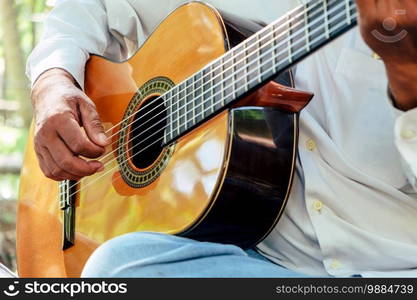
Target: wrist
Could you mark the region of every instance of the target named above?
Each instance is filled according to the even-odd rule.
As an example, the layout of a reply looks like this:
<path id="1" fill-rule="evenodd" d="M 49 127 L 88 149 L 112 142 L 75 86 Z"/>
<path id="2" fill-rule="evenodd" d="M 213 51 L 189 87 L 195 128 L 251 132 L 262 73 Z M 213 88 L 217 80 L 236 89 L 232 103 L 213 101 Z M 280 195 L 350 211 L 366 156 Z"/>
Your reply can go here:
<path id="1" fill-rule="evenodd" d="M 32 104 L 34 107 L 39 98 L 40 99 L 45 92 L 50 90 L 55 86 L 75 86 L 75 80 L 70 73 L 62 69 L 57 68 L 53 68 L 48 70 L 44 72 L 37 78 L 33 84 L 31 91 L 31 96 Z"/>
<path id="2" fill-rule="evenodd" d="M 389 91 L 394 104 L 398 109 L 406 111 L 417 107 L 417 64 L 386 64 L 387 75 L 389 82 Z"/>

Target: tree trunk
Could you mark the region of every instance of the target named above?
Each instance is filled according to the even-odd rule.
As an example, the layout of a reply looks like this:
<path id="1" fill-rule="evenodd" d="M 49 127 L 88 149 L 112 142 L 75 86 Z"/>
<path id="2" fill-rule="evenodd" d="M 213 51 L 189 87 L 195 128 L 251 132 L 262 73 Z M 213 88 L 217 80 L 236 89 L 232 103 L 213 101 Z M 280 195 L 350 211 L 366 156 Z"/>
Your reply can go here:
<path id="1" fill-rule="evenodd" d="M 21 104 L 21 112 L 26 128 L 30 125 L 32 115 L 29 94 L 29 84 L 25 74 L 25 61 L 23 52 L 20 41 L 20 34 L 18 28 L 17 16 L 18 16 L 15 4 L 15 0 L 0 0 L 0 24 L 3 29 L 3 41 L 4 55 L 6 63 L 6 83 L 5 98 L 7 99 L 18 100 Z"/>

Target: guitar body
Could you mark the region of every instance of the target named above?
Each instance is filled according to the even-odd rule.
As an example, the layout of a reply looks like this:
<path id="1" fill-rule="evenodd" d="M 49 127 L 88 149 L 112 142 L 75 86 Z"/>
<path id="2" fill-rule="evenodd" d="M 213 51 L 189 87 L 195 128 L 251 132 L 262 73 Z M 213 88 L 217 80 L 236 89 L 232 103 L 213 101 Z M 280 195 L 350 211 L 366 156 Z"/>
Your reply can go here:
<path id="1" fill-rule="evenodd" d="M 107 240 L 129 232 L 142 231 L 153 231 L 175 234 L 199 240 L 235 244 L 245 248 L 256 245 L 273 229 L 284 209 L 290 190 L 295 167 L 298 125 L 298 115 L 294 103 L 305 105 L 311 98 L 311 94 L 300 92 L 272 83 L 243 99 L 235 106 L 225 110 L 187 133 L 170 145 L 147 154 L 145 158 L 135 158 L 132 149 L 126 148 L 123 155 L 117 148 L 135 128 L 128 128 L 123 131 L 119 123 L 131 112 L 149 103 L 168 90 L 174 84 L 178 84 L 230 49 L 230 42 L 243 33 L 229 23 L 214 9 L 201 3 L 193 2 L 180 7 L 167 17 L 132 58 L 121 63 L 93 55 L 86 66 L 85 92 L 94 101 L 106 130 L 116 126 L 108 135 L 113 135 L 113 146 L 108 146 L 105 171 L 80 180 L 75 201 L 75 239 L 73 245 L 63 251 L 63 216 L 59 201 L 59 184 L 46 178 L 40 170 L 33 145 L 33 127 L 30 134 L 22 171 L 18 212 L 17 238 L 19 275 L 23 277 L 78 277 L 86 261 L 95 248 Z M 286 112 L 276 108 L 287 108 Z"/>

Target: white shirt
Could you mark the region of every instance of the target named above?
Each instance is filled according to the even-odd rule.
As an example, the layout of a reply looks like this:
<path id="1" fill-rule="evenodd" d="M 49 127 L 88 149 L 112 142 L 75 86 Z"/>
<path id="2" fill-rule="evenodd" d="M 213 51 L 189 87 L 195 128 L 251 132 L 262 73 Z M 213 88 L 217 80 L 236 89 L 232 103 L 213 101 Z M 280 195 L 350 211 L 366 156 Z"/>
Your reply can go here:
<path id="1" fill-rule="evenodd" d="M 417 109 L 403 113 L 392 107 L 387 95 L 387 82 L 383 62 L 372 57 L 372 52 L 363 42 L 358 29 L 354 29 L 298 65 L 295 78 L 297 89 L 315 92 L 315 98 L 301 114 L 300 123 L 299 160 L 293 188 L 285 213 L 273 231 L 258 247 L 261 253 L 275 262 L 288 268 L 306 274 L 320 276 L 351 276 L 357 274 L 364 276 L 417 276 L 417 198 L 412 188 L 417 172 Z M 90 52 L 116 59 L 125 58 L 137 48 L 169 12 L 185 1 L 174 0 L 65 0 L 59 2 L 46 21 L 44 36 L 30 57 L 27 71 L 33 82 L 42 72 L 54 67 L 62 68 L 70 72 L 82 87 L 84 80 L 84 67 Z M 292 0 L 279 1 L 267 0 L 206 0 L 212 5 L 223 10 L 243 17 L 270 23 L 302 1 Z"/>

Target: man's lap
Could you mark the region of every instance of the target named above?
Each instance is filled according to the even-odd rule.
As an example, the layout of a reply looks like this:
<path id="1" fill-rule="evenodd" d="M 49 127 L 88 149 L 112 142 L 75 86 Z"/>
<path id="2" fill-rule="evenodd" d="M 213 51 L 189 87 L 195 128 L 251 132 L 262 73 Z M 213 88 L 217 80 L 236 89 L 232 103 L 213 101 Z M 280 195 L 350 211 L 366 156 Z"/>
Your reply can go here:
<path id="1" fill-rule="evenodd" d="M 136 232 L 117 237 L 103 244 L 91 255 L 82 273 L 82 277 L 304 277 L 304 276 L 272 263 L 253 250 L 245 251 L 236 246 L 205 242 L 200 242 L 180 237 L 158 233 Z"/>

